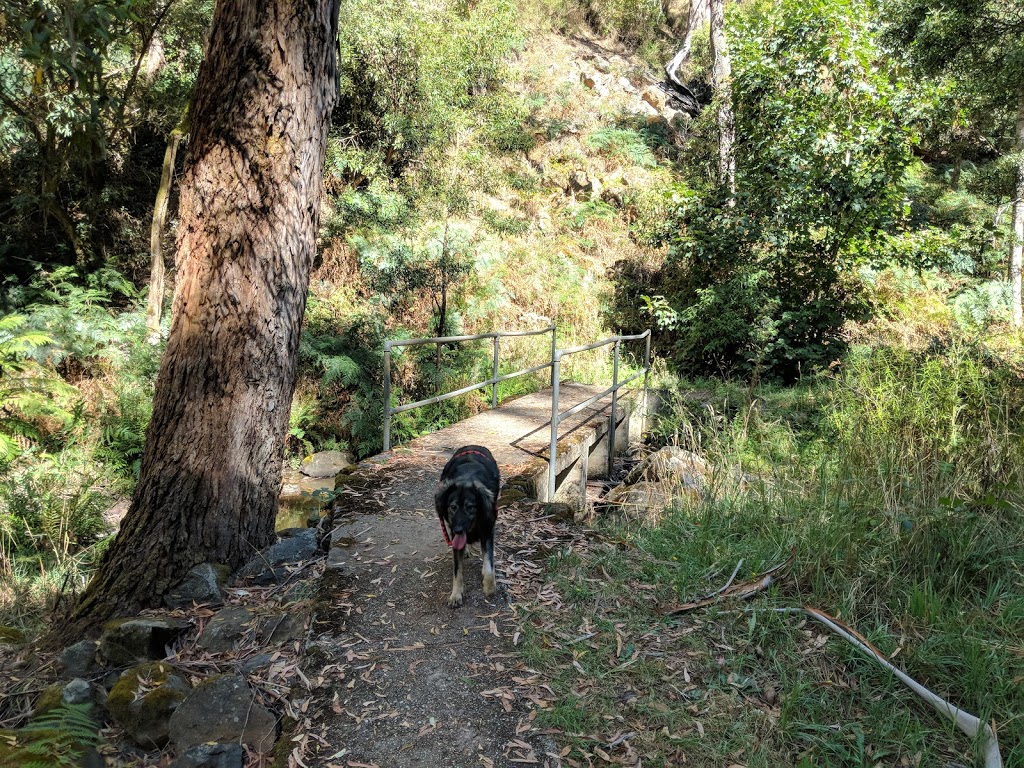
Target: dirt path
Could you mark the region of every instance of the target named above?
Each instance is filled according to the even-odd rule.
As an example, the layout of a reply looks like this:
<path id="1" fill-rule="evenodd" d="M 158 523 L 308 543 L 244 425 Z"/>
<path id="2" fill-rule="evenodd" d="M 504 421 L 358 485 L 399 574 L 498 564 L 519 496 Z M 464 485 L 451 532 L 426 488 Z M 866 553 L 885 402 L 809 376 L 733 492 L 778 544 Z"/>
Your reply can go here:
<path id="1" fill-rule="evenodd" d="M 433 487 L 448 452 L 394 458 L 376 468 L 377 474 L 346 506 L 350 513 L 336 521 L 328 567 L 320 584 L 315 663 L 308 670 L 331 681 L 317 690 L 313 706 L 320 715 L 320 740 L 312 765 L 381 768 L 559 765 L 553 741 L 534 727 L 535 704 L 513 687 L 534 682 L 514 655 L 515 616 L 509 589 L 510 571 L 528 567 L 514 557 L 519 542 L 510 536 L 512 518 L 524 511 L 505 508 L 499 516 L 496 552 L 499 591 L 492 600 L 483 598 L 479 548 L 471 547 L 466 577 L 466 601 L 460 609 L 449 609 L 445 603 L 451 587 L 451 556 L 443 540 L 432 504 Z M 360 507 L 376 510 L 368 515 L 353 512 Z"/>

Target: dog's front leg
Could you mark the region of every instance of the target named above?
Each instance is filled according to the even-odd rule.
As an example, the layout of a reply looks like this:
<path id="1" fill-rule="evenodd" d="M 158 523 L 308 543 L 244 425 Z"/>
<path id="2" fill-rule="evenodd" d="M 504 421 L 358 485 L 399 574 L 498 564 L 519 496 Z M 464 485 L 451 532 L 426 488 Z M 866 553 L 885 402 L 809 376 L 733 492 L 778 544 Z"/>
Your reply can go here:
<path id="1" fill-rule="evenodd" d="M 492 597 L 495 593 L 494 548 L 493 534 L 482 543 L 483 555 L 482 575 L 483 577 L 483 591 L 486 597 Z"/>
<path id="2" fill-rule="evenodd" d="M 453 574 L 452 591 L 447 603 L 449 607 L 455 608 L 460 606 L 463 601 L 463 592 L 464 588 L 463 579 L 463 554 L 464 550 L 452 548 L 454 569 Z"/>

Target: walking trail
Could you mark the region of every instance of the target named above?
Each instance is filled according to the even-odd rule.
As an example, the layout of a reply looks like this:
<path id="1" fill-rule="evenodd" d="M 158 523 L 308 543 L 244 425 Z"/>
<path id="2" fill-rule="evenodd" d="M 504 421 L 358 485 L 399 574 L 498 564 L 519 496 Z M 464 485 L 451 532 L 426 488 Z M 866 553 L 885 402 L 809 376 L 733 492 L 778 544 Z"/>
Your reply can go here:
<path id="1" fill-rule="evenodd" d="M 319 766 L 398 768 L 538 765 L 553 768 L 562 764 L 555 741 L 534 723 L 538 709 L 550 706 L 552 695 L 515 653 L 518 636 L 515 603 L 543 593 L 543 562 L 550 552 L 584 534 L 555 520 L 537 504 L 500 502 L 496 541 L 497 594 L 490 600 L 483 597 L 479 548 L 471 547 L 467 567 L 465 604 L 454 610 L 444 604 L 451 588 L 452 564 L 433 506 L 433 489 L 444 463 L 460 445 L 475 443 L 490 446 L 502 469 L 503 480 L 536 464 L 536 457 L 548 438 L 544 429 L 516 445 L 511 444 L 544 423 L 550 399 L 530 396 L 415 441 L 384 458 L 361 464 L 358 482 L 348 487 L 339 500 L 328 565 L 319 587 L 316 637 L 306 670 L 329 681 L 316 689 L 312 705 L 315 747 L 305 753 Z M 565 408 L 597 390 L 570 385 Z"/>

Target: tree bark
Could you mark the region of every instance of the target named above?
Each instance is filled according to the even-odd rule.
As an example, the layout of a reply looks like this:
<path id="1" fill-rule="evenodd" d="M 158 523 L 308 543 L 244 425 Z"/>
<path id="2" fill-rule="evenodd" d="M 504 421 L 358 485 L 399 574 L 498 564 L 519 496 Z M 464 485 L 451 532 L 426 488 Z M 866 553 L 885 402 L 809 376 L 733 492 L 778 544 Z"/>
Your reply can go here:
<path id="1" fill-rule="evenodd" d="M 146 328 L 147 332 L 147 341 L 152 344 L 158 344 L 160 337 L 160 329 L 165 291 L 165 264 L 162 252 L 162 236 L 165 226 L 175 163 L 179 146 L 188 131 L 188 109 L 171 133 L 165 153 L 160 181 L 154 205 L 150 239 L 151 253 L 151 269 L 147 302 Z"/>
<path id="2" fill-rule="evenodd" d="M 327 130 L 335 99 L 338 0 L 218 0 L 208 51 L 197 82 L 181 193 L 177 280 L 171 331 L 159 373 L 138 486 L 122 527 L 85 594 L 59 634 L 65 639 L 83 634 L 103 620 L 155 605 L 196 563 L 217 562 L 236 568 L 272 541 L 300 330 L 315 247 Z"/>
<path id="3" fill-rule="evenodd" d="M 711 44 L 713 59 L 713 85 L 718 103 L 716 121 L 719 132 L 719 182 L 728 189 L 731 198 L 729 205 L 735 204 L 735 159 L 734 150 L 735 136 L 734 117 L 731 95 L 731 67 L 725 33 L 724 0 L 710 0 L 710 14 Z"/>
<path id="4" fill-rule="evenodd" d="M 709 21 L 710 7 L 709 0 L 692 0 L 688 14 L 687 27 L 681 47 L 672 59 L 665 67 L 666 75 L 672 83 L 690 93 L 689 89 L 678 76 L 677 71 L 689 58 L 693 37 L 700 28 Z"/>
<path id="5" fill-rule="evenodd" d="M 1009 265 L 1009 279 L 1011 284 L 1012 306 L 1012 323 L 1015 328 L 1021 328 L 1022 322 L 1022 262 L 1024 262 L 1024 89 L 1018 93 L 1018 104 L 1015 128 L 1015 150 L 1017 154 L 1017 165 L 1015 199 L 1013 205 L 1013 217 L 1012 221 L 1013 239 L 1011 246 Z"/>

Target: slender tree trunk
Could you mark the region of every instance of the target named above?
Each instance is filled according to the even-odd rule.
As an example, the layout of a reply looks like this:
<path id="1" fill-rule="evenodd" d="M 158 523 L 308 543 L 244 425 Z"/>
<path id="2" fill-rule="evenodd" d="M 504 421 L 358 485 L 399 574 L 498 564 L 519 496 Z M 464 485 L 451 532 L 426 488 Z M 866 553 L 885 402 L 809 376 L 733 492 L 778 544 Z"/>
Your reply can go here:
<path id="1" fill-rule="evenodd" d="M 157 384 L 138 486 L 120 531 L 69 621 L 59 632 L 62 639 L 81 635 L 103 620 L 153 605 L 195 565 L 207 561 L 239 566 L 272 541 L 300 329 L 315 246 L 327 130 L 336 95 L 337 0 L 217 0 L 208 52 L 197 81 L 181 195 L 177 282 L 172 325 Z"/>
<path id="2" fill-rule="evenodd" d="M 1012 224 L 1013 234 L 1009 265 L 1009 276 L 1012 294 L 1012 320 L 1014 327 L 1019 329 L 1022 324 L 1022 261 L 1024 261 L 1024 89 L 1018 94 L 1018 105 L 1015 129 L 1015 150 L 1017 154 L 1017 175 Z"/>
<path id="3" fill-rule="evenodd" d="M 735 132 L 731 93 L 731 65 L 729 57 L 725 31 L 724 0 L 710 0 L 710 15 L 711 43 L 713 59 L 713 84 L 718 104 L 716 120 L 719 133 L 719 182 L 727 188 L 731 197 L 729 205 L 735 205 L 735 161 L 734 150 Z"/>
<path id="4" fill-rule="evenodd" d="M 670 80 L 678 86 L 688 90 L 686 85 L 682 81 L 677 74 L 678 70 L 688 59 L 692 45 L 693 37 L 709 21 L 710 5 L 709 0 L 692 0 L 688 14 L 687 27 L 681 47 L 672 59 L 665 67 L 666 74 Z"/>
<path id="5" fill-rule="evenodd" d="M 171 133 L 164 156 L 161 177 L 155 201 L 152 221 L 150 242 L 151 250 L 151 269 L 147 302 L 147 314 L 146 319 L 147 341 L 152 344 L 158 343 L 160 338 L 160 329 L 165 291 L 165 264 L 162 252 L 162 235 L 165 228 L 174 168 L 179 147 L 188 131 L 188 111 L 187 108 L 179 123 Z"/>

